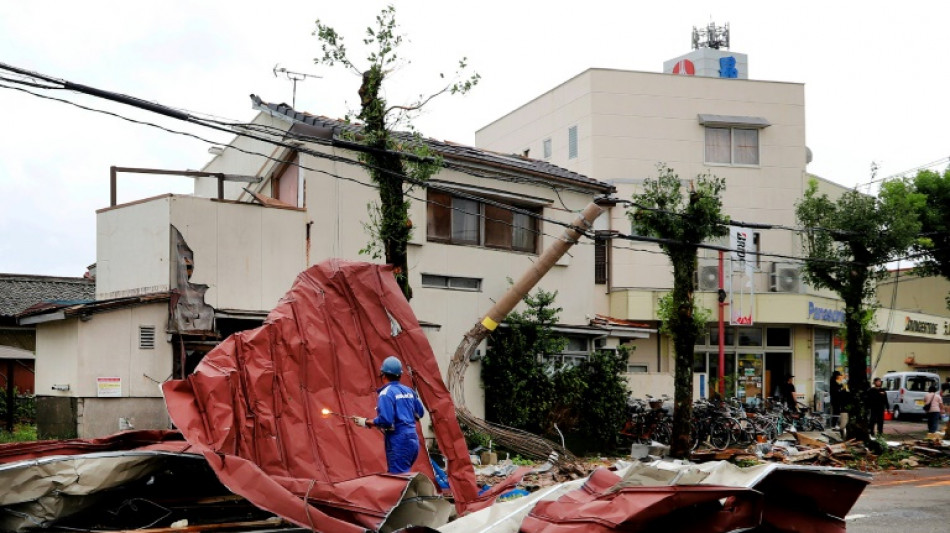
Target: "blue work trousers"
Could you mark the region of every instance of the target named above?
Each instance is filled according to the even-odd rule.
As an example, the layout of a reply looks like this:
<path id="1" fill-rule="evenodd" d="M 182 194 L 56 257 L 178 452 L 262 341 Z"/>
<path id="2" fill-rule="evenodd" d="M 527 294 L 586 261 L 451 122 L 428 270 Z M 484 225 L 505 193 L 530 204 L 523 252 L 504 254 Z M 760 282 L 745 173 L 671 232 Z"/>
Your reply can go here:
<path id="1" fill-rule="evenodd" d="M 419 449 L 419 441 L 414 427 L 410 430 L 404 430 L 396 432 L 386 432 L 385 437 L 385 444 L 388 472 L 395 474 L 404 474 L 409 472 L 418 455 Z"/>

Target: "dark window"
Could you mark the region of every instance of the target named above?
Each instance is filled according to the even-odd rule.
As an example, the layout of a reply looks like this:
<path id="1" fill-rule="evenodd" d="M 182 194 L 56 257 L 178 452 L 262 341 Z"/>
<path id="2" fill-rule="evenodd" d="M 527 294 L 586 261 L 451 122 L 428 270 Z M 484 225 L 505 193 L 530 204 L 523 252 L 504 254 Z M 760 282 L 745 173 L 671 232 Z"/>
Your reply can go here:
<path id="1" fill-rule="evenodd" d="M 766 329 L 766 345 L 770 347 L 787 347 L 791 346 L 791 328 L 770 328 L 772 327 Z"/>
<path id="2" fill-rule="evenodd" d="M 427 238 L 431 241 L 443 241 L 447 242 L 451 240 L 452 216 L 452 197 L 447 193 L 429 190 L 428 192 L 427 219 Z"/>
<path id="3" fill-rule="evenodd" d="M 607 284 L 608 280 L 608 257 L 609 253 L 608 244 L 609 241 L 605 238 L 598 236 L 594 242 L 594 259 L 595 263 L 594 268 L 595 284 Z"/>
<path id="4" fill-rule="evenodd" d="M 761 328 L 738 328 L 739 346 L 762 346 L 762 332 Z"/>
<path id="5" fill-rule="evenodd" d="M 485 205 L 485 246 L 499 248 L 512 248 L 513 238 L 512 223 L 513 225 L 513 211 L 501 208 L 491 205 Z"/>
<path id="6" fill-rule="evenodd" d="M 488 204 L 465 198 L 454 197 L 447 193 L 430 189 L 427 194 L 428 201 L 427 212 L 427 240 L 456 244 L 475 245 L 508 250 L 513 250 L 536 253 L 538 249 L 539 226 L 537 217 L 541 212 L 539 208 L 519 206 L 508 207 Z"/>

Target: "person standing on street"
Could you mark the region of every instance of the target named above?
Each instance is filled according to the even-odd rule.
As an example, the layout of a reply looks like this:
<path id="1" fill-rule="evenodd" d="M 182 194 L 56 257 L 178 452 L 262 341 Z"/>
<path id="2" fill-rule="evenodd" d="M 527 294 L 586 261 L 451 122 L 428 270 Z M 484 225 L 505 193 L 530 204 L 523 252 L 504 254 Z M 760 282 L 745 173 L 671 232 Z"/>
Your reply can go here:
<path id="1" fill-rule="evenodd" d="M 865 399 L 869 410 L 869 432 L 871 436 L 875 435 L 875 426 L 878 435 L 883 435 L 884 413 L 887 408 L 887 393 L 882 387 L 882 378 L 874 378 L 872 387 L 868 389 Z"/>
<path id="2" fill-rule="evenodd" d="M 797 400 L 795 396 L 796 389 L 793 381 L 794 375 L 789 375 L 786 380 L 786 383 L 783 384 L 780 389 L 781 400 L 790 410 L 797 411 Z"/>
<path id="3" fill-rule="evenodd" d="M 849 399 L 849 393 L 844 383 L 844 378 L 841 372 L 836 370 L 831 377 L 829 391 L 832 412 L 837 422 L 837 426 L 843 435 L 848 423 L 848 414 L 845 409 Z"/>
<path id="4" fill-rule="evenodd" d="M 386 459 L 389 473 L 398 474 L 407 474 L 419 454 L 419 442 L 416 430 L 416 421 L 424 415 L 423 407 L 415 392 L 411 388 L 401 384 L 402 364 L 396 356 L 389 356 L 382 363 L 380 373 L 388 382 L 377 390 L 377 416 L 372 419 L 356 417 L 353 422 L 362 427 L 376 427 L 384 433 Z"/>
<path id="5" fill-rule="evenodd" d="M 936 385 L 931 385 L 928 392 L 924 398 L 925 414 L 927 418 L 928 429 L 928 433 L 935 433 L 938 431 L 939 423 L 944 407 L 942 397 L 938 394 Z"/>

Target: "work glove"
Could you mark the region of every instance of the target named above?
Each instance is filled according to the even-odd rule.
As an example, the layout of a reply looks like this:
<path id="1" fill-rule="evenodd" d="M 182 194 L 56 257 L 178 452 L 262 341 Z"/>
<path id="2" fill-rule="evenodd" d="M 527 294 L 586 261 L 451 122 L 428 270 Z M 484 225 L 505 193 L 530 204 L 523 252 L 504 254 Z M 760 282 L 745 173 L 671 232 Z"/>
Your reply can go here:
<path id="1" fill-rule="evenodd" d="M 358 426 L 366 428 L 367 427 L 367 419 L 362 417 L 354 417 L 353 419 L 354 421 Z"/>

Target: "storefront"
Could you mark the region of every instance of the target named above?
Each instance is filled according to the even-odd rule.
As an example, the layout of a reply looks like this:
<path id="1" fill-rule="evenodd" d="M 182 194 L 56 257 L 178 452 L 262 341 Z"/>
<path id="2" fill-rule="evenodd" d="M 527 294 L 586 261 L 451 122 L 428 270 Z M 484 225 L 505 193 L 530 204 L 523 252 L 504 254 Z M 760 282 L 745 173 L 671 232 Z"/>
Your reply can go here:
<path id="1" fill-rule="evenodd" d="M 737 327 L 729 326 L 724 329 L 724 350 L 726 386 L 726 397 L 735 397 L 744 403 L 752 405 L 760 404 L 764 398 L 775 395 L 779 384 L 792 374 L 792 346 L 793 330 L 792 326 L 763 326 Z M 694 372 L 707 374 L 710 383 L 715 383 L 719 376 L 719 343 L 718 328 L 713 326 L 698 340 L 694 357 Z"/>

